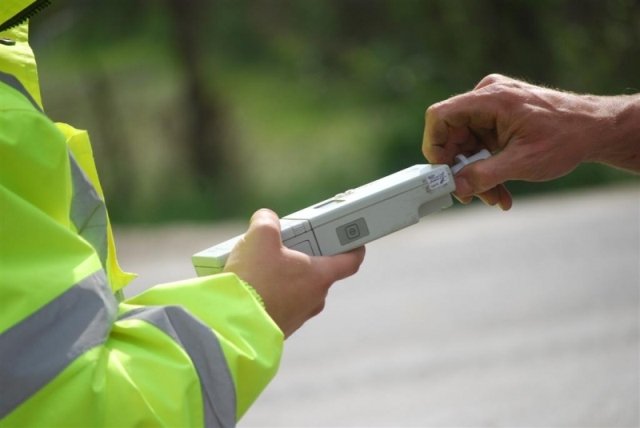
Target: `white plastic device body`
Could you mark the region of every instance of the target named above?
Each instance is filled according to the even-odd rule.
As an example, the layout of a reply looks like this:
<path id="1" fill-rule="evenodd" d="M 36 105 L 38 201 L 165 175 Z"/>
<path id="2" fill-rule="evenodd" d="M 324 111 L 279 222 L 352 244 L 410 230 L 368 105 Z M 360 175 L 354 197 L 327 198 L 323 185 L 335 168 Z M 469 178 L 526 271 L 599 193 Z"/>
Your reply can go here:
<path id="1" fill-rule="evenodd" d="M 454 173 L 470 163 L 490 156 L 489 151 L 482 151 L 468 158 L 460 155 L 456 158 L 457 162 L 455 166 L 422 164 L 410 167 L 352 190 L 348 190 L 331 198 L 286 216 L 280 219 L 282 241 L 285 246 L 312 256 L 331 255 L 342 253 L 419 222 L 420 218 L 448 207 L 452 205 L 451 193 L 455 191 Z M 214 274 L 222 271 L 230 253 L 243 234 L 192 255 L 192 261 L 198 276 Z"/>

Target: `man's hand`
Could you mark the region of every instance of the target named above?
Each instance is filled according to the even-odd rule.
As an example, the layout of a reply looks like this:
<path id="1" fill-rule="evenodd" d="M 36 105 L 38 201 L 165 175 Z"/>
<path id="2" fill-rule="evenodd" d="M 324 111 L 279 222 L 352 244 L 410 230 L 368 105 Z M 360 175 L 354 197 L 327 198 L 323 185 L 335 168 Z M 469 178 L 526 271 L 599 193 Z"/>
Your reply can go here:
<path id="1" fill-rule="evenodd" d="M 264 209 L 256 212 L 252 217 L 248 231 L 231 253 L 225 267 L 225 271 L 235 273 L 254 288 L 262 297 L 267 311 L 287 337 L 300 327 L 305 322 L 322 311 L 328 291 L 333 283 L 356 273 L 363 260 L 365 252 L 364 247 L 342 254 L 326 257 L 311 257 L 303 253 L 286 248 L 281 241 L 279 220 L 276 214 Z"/>
<path id="2" fill-rule="evenodd" d="M 546 181 L 565 175 L 583 161 L 596 161 L 636 170 L 640 169 L 640 148 L 637 133 L 640 121 L 639 96 L 601 97 L 569 93 L 537 86 L 496 74 L 486 77 L 471 91 L 433 105 L 427 109 L 422 151 L 430 162 L 452 164 L 455 156 L 460 153 L 470 155 L 486 147 L 495 155 L 489 159 L 476 162 L 464 168 L 456 177 L 456 197 L 467 204 L 475 194 L 490 205 L 497 205 L 506 210 L 512 206 L 512 197 L 503 183 L 509 180 Z"/>

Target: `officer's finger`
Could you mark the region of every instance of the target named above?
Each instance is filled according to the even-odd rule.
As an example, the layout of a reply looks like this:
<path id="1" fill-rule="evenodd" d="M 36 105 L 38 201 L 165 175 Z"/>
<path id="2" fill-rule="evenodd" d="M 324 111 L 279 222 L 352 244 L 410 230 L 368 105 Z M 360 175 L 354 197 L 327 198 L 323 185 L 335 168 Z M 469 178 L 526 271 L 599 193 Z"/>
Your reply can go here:
<path id="1" fill-rule="evenodd" d="M 363 246 L 345 253 L 331 256 L 317 257 L 312 258 L 319 272 L 321 272 L 327 279 L 329 283 L 351 276 L 357 272 L 364 259 L 365 253 L 365 247 Z"/>

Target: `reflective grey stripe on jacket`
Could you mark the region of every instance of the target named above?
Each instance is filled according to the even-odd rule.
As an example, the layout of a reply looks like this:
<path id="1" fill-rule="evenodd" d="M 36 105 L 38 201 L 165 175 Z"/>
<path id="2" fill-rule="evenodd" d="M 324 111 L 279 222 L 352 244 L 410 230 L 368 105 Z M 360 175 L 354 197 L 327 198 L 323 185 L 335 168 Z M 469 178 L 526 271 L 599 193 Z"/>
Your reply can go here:
<path id="1" fill-rule="evenodd" d="M 79 234 L 93 246 L 100 258 L 102 265 L 106 270 L 106 261 L 108 248 L 107 227 L 107 213 L 105 204 L 84 172 L 80 167 L 71 152 L 69 152 L 73 192 L 71 211 L 71 219 Z M 43 111 L 16 77 L 10 74 L 0 72 L 0 82 L 3 82 L 17 90 L 26 97 L 39 112 Z"/>
<path id="2" fill-rule="evenodd" d="M 79 356 L 88 350 L 104 342 L 108 336 L 117 311 L 117 304 L 108 286 L 105 273 L 101 270 L 82 280 L 19 323 L 0 334 L 0 420 L 42 388 Z M 31 283 L 24 286 L 36 286 Z"/>
<path id="3" fill-rule="evenodd" d="M 167 334 L 187 352 L 198 374 L 201 386 L 206 427 L 230 427 L 235 426 L 236 412 L 236 400 L 234 384 L 221 347 L 215 334 L 205 325 L 179 306 L 157 306 L 137 309 L 123 315 L 119 320 L 130 319 L 139 319 L 152 324 Z"/>
<path id="4" fill-rule="evenodd" d="M 0 81 L 17 90 L 27 98 L 30 102 L 38 111 L 42 112 L 42 109 L 18 79 L 13 75 L 5 73 L 0 71 Z"/>
<path id="5" fill-rule="evenodd" d="M 92 245 L 98 254 L 103 267 L 107 269 L 106 262 L 108 251 L 107 224 L 107 212 L 105 203 L 100 197 L 90 181 L 75 159 L 70 151 L 69 156 L 73 190 L 73 194 L 70 217 L 80 236 L 81 236 Z"/>

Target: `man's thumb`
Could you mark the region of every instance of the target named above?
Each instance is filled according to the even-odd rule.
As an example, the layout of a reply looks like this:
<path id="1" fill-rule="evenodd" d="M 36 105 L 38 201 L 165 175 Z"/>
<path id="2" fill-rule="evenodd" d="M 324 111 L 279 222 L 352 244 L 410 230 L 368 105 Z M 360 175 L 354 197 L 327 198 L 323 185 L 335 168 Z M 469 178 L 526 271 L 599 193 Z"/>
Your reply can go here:
<path id="1" fill-rule="evenodd" d="M 489 158 L 477 161 L 465 166 L 455 177 L 456 187 L 456 195 L 461 198 L 466 198 L 475 195 L 483 193 L 515 177 L 515 169 L 509 153 L 503 150 Z"/>

